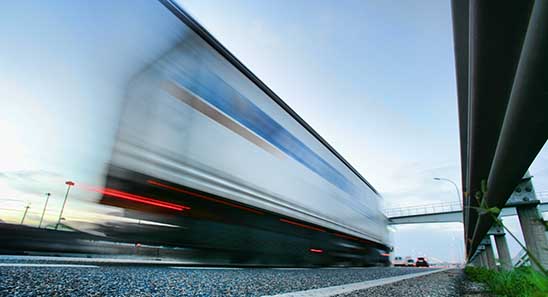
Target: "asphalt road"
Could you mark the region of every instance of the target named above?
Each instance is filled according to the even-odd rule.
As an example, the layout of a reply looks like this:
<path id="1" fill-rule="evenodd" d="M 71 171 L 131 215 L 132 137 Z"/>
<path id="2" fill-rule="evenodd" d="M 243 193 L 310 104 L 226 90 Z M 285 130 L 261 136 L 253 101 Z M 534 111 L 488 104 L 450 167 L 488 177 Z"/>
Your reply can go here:
<path id="1" fill-rule="evenodd" d="M 462 284 L 464 276 L 462 269 L 453 269 L 437 273 L 401 281 L 381 286 L 377 286 L 362 290 L 357 290 L 350 293 L 336 295 L 333 297 L 363 297 L 386 296 L 397 297 L 402 296 L 425 297 L 458 297 L 462 296 Z M 473 295 L 476 297 L 480 297 L 480 295 Z"/>
<path id="2" fill-rule="evenodd" d="M 81 263 L 56 263 L 49 261 L 20 261 L 16 260 L 4 261 L 0 258 L 0 296 L 7 296 L 262 296 L 327 287 L 378 279 L 407 274 L 427 271 L 427 269 L 415 268 L 350 268 L 288 269 L 246 268 L 241 269 L 227 268 L 202 268 L 196 267 L 117 265 L 95 265 L 91 262 Z"/>

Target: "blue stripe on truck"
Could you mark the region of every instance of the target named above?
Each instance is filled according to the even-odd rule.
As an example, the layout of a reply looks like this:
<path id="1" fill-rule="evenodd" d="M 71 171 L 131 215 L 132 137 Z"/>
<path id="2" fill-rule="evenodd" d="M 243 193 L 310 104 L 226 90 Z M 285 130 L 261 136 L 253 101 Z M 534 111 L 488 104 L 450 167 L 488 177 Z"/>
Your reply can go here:
<path id="1" fill-rule="evenodd" d="M 199 74 L 193 75 L 189 75 L 184 72 L 177 73 L 175 78 L 176 82 L 187 88 L 194 93 L 267 141 L 289 156 L 348 194 L 352 195 L 356 192 L 354 184 L 318 155 L 258 107 L 215 74 L 208 70 L 202 69 Z"/>

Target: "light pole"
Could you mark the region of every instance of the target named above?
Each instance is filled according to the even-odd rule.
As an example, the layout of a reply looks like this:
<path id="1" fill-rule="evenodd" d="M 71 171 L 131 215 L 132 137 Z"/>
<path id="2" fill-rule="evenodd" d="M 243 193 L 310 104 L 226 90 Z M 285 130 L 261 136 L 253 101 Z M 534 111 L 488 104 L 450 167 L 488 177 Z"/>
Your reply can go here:
<path id="1" fill-rule="evenodd" d="M 30 201 L 25 208 L 25 210 L 22 218 L 20 224 L 22 225 L 24 222 L 26 216 L 28 212 L 28 210 L 30 207 Z"/>
<path id="2" fill-rule="evenodd" d="M 57 224 L 56 225 L 55 230 L 57 230 L 60 224 L 65 206 L 67 201 L 68 196 L 71 186 L 73 186 L 75 185 L 74 182 L 70 181 L 66 181 L 65 184 L 67 185 L 67 189 L 64 200 L 61 210 L 58 220 Z"/>
<path id="3" fill-rule="evenodd" d="M 43 212 L 41 216 L 39 224 L 39 228 L 41 228 L 41 224 L 42 224 L 45 213 L 47 206 L 51 193 L 47 192 L 49 193 L 45 193 L 46 197 L 46 201 L 44 207 Z"/>
<path id="4" fill-rule="evenodd" d="M 456 183 L 449 179 L 445 178 L 435 177 L 434 180 L 442 181 L 446 181 L 450 183 L 454 186 L 456 191 L 459 204 L 461 207 L 461 208 L 463 207 L 459 190 L 457 185 L 456 184 Z"/>

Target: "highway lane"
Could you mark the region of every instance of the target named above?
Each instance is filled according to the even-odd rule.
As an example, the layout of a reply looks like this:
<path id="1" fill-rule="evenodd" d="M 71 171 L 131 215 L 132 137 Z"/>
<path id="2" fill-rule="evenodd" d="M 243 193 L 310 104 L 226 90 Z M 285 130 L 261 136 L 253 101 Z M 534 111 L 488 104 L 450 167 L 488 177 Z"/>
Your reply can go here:
<path id="1" fill-rule="evenodd" d="M 119 265 L 100 263 L 92 264 L 88 262 L 80 264 L 52 263 L 52 261 L 27 261 L 15 260 L 3 261 L 0 256 L 0 296 L 158 296 L 257 296 L 272 295 L 348 284 L 428 271 L 428 269 L 412 268 L 325 268 L 303 269 L 240 268 L 165 266 Z"/>

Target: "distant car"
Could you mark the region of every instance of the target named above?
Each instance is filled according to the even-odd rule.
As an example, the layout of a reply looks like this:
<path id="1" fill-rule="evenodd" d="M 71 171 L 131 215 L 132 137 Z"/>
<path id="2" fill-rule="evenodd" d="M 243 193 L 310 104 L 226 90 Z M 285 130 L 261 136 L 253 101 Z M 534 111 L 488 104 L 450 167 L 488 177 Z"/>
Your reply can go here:
<path id="1" fill-rule="evenodd" d="M 403 258 L 399 256 L 395 256 L 397 257 L 394 257 L 393 264 L 395 266 L 406 266 L 406 264 Z"/>
<path id="2" fill-rule="evenodd" d="M 418 257 L 415 263 L 415 266 L 418 267 L 429 267 L 429 265 L 426 258 L 422 257 Z"/>
<path id="3" fill-rule="evenodd" d="M 410 258 L 407 258 L 405 261 L 405 266 L 412 267 L 416 266 L 415 265 L 415 263 L 414 259 Z"/>

